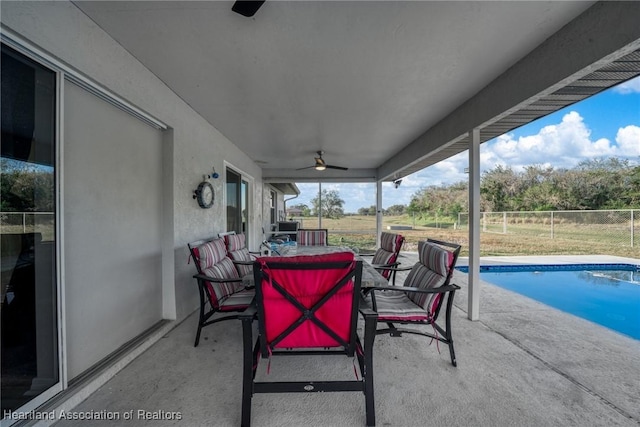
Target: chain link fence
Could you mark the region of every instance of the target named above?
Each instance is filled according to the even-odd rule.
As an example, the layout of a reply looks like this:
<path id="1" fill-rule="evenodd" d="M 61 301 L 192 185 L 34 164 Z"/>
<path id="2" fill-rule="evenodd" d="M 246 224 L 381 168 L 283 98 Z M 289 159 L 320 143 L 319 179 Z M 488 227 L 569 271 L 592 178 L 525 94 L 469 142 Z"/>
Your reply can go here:
<path id="1" fill-rule="evenodd" d="M 480 217 L 481 232 L 538 237 L 546 237 L 550 239 L 562 239 L 613 244 L 631 247 L 640 247 L 640 210 L 601 210 L 593 211 L 585 210 L 583 211 L 553 211 L 481 212 Z M 456 227 L 463 229 L 468 229 L 469 221 L 469 213 L 459 213 Z"/>
<path id="2" fill-rule="evenodd" d="M 54 240 L 55 226 L 55 214 L 51 212 L 0 212 L 0 228 L 2 234 L 21 233 L 41 233 L 44 241 Z"/>

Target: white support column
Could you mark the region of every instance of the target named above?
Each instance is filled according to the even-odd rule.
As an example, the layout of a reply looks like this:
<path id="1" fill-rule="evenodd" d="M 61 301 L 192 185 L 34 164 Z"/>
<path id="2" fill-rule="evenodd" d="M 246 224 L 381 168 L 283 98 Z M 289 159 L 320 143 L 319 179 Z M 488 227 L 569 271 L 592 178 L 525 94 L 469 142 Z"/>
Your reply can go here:
<path id="1" fill-rule="evenodd" d="M 382 181 L 376 181 L 376 247 L 380 247 L 380 237 L 382 230 L 382 223 L 383 219 L 382 210 Z"/>
<path id="2" fill-rule="evenodd" d="M 322 227 L 322 185 L 320 181 L 318 184 L 318 228 L 321 229 Z"/>
<path id="3" fill-rule="evenodd" d="M 470 132 L 469 163 L 469 260 L 468 283 L 468 318 L 473 321 L 479 320 L 479 306 L 480 284 L 479 274 L 480 232 L 480 141 L 480 130 L 476 128 Z"/>

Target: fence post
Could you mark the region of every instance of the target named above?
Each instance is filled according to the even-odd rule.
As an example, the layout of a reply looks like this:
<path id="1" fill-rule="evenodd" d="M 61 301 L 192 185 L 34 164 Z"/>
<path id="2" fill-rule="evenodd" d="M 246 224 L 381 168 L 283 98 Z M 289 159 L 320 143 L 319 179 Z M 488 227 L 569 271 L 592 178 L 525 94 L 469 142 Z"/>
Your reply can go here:
<path id="1" fill-rule="evenodd" d="M 507 211 L 503 212 L 503 234 L 507 234 L 507 221 L 506 223 L 507 217 Z"/>
<path id="2" fill-rule="evenodd" d="M 23 233 L 27 234 L 26 233 L 26 212 L 23 212 L 22 215 L 23 231 Z"/>
<path id="3" fill-rule="evenodd" d="M 631 231 L 630 229 L 631 241 L 631 246 L 633 249 L 634 245 L 634 227 L 635 223 L 634 218 L 634 211 L 633 208 L 630 212 L 630 223 Z"/>
<path id="4" fill-rule="evenodd" d="M 551 239 L 554 239 L 554 211 L 551 211 L 551 225 L 550 223 L 551 229 Z"/>

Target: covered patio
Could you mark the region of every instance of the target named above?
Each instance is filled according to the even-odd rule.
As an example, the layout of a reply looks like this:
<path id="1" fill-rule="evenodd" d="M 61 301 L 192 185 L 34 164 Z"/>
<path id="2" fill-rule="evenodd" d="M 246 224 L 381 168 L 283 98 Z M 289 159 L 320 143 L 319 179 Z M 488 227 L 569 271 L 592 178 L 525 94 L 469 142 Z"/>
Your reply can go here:
<path id="1" fill-rule="evenodd" d="M 636 426 L 640 417 L 640 383 L 634 379 L 640 368 L 640 342 L 487 283 L 482 284 L 482 319 L 477 322 L 468 322 L 466 310 L 466 275 L 456 271 L 453 281 L 463 287 L 456 299 L 453 321 L 458 367 L 451 366 L 446 346 L 438 348 L 423 337 L 405 336 L 401 338 L 377 336 L 374 351 L 376 412 L 377 425 L 390 426 L 561 426 Z M 161 415 L 170 418 L 179 412 L 181 420 L 153 421 L 154 425 L 235 426 L 240 425 L 241 363 L 241 323 L 211 327 L 204 331 L 203 341 L 197 349 L 191 345 L 196 318 L 192 314 L 79 405 L 62 407 L 73 412 L 86 413 L 106 411 L 121 415 L 133 409 L 133 421 L 120 421 L 121 425 L 148 425 L 143 416 Z M 364 399 L 360 394 L 348 393 L 305 394 L 254 396 L 253 424 L 263 426 L 364 426 Z M 263 365 L 258 374 L 271 380 L 305 374 L 309 370 L 330 375 L 353 375 L 353 366 L 334 359 L 314 359 L 305 363 L 274 358 L 268 376 Z M 595 262 L 590 257 L 560 257 L 553 260 L 560 263 Z M 597 258 L 598 262 L 638 262 L 638 260 L 615 257 Z M 60 421 L 55 426 L 66 427 L 87 425 L 86 421 Z M 409 265 L 416 260 L 416 253 L 403 252 L 401 262 Z M 112 426 L 114 421 L 91 421 L 90 426 Z M 505 263 L 532 262 L 531 256 L 526 259 L 503 259 Z M 138 417 L 138 409 L 149 413 Z"/>

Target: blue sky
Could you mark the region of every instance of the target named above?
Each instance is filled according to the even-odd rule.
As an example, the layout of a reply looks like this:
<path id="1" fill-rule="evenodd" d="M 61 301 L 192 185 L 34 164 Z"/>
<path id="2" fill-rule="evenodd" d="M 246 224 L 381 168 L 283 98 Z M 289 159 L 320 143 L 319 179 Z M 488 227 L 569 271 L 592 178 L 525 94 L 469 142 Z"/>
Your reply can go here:
<path id="1" fill-rule="evenodd" d="M 547 165 L 556 168 L 571 168 L 584 160 L 608 157 L 617 157 L 627 159 L 634 165 L 640 164 L 640 77 L 631 80 L 485 143 L 481 145 L 481 171 L 490 170 L 499 165 L 509 166 L 516 170 L 521 170 L 530 165 Z M 383 207 L 399 204 L 407 205 L 418 190 L 429 185 L 446 185 L 468 179 L 463 170 L 468 166 L 468 153 L 464 152 L 403 178 L 402 185 L 396 190 L 391 183 L 383 183 Z M 322 189 L 337 190 L 344 203 L 345 212 L 355 212 L 362 207 L 367 207 L 375 204 L 375 183 L 351 184 L 336 184 L 324 183 Z M 290 201 L 288 205 L 303 203 L 311 206 L 310 201 L 317 195 L 318 183 L 298 183 L 301 193 L 297 199 Z"/>

